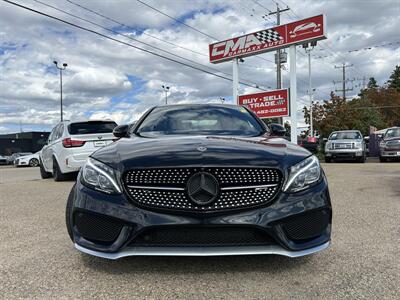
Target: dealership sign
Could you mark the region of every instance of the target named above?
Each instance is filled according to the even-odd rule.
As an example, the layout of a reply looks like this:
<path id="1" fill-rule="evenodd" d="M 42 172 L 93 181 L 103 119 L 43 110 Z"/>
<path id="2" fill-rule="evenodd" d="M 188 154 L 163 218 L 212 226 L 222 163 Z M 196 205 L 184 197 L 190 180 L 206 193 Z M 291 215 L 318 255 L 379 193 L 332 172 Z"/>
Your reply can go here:
<path id="1" fill-rule="evenodd" d="M 266 118 L 283 117 L 289 115 L 289 96 L 288 89 L 281 89 L 283 90 L 278 90 L 262 92 L 253 94 L 243 95 L 239 96 L 238 99 L 239 105 L 243 105 L 247 107 L 257 114 L 257 116 L 261 118 Z"/>
<path id="2" fill-rule="evenodd" d="M 287 47 L 291 45 L 302 44 L 306 42 L 314 41 L 324 39 L 326 38 L 325 30 L 326 28 L 324 14 L 316 16 L 272 28 L 259 31 L 238 37 L 215 43 L 209 45 L 209 52 L 210 62 L 217 63 L 229 60 L 236 57 L 245 57 Z"/>

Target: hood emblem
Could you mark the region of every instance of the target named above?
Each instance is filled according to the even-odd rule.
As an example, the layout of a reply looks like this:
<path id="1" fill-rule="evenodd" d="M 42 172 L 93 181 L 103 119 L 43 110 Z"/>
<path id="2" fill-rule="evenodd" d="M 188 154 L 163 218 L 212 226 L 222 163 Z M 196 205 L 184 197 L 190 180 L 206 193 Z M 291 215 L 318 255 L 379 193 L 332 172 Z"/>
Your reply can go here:
<path id="1" fill-rule="evenodd" d="M 198 147 L 197 150 L 201 152 L 205 152 L 207 149 L 206 147 L 202 146 Z"/>
<path id="2" fill-rule="evenodd" d="M 219 187 L 217 179 L 211 174 L 206 172 L 199 172 L 190 177 L 187 183 L 187 192 L 190 199 L 195 203 L 199 205 L 205 205 L 210 203 L 214 201 L 217 197 L 219 193 Z"/>
<path id="3" fill-rule="evenodd" d="M 102 136 L 98 136 L 98 138 L 100 141 L 103 137 Z"/>

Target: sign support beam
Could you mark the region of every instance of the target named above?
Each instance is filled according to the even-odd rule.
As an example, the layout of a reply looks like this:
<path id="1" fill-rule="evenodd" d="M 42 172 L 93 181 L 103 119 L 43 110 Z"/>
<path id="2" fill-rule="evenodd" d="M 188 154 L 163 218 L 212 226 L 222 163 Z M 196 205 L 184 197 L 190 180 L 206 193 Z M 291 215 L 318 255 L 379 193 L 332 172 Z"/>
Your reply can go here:
<path id="1" fill-rule="evenodd" d="M 297 144 L 297 87 L 296 64 L 296 45 L 291 45 L 289 49 L 290 74 L 290 104 L 291 126 L 291 142 Z"/>
<path id="2" fill-rule="evenodd" d="M 238 62 L 239 64 L 239 59 L 240 58 L 236 57 L 232 60 L 233 64 L 233 70 L 232 74 L 233 78 L 233 98 L 234 104 L 238 104 L 238 94 L 239 76 L 239 70 Z"/>

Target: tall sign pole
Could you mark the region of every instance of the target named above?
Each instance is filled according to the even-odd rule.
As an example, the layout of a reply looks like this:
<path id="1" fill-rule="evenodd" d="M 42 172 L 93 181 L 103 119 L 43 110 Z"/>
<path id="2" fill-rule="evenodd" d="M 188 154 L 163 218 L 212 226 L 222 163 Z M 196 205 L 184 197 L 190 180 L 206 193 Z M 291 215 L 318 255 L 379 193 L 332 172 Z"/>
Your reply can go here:
<path id="1" fill-rule="evenodd" d="M 311 72 L 311 50 L 308 50 L 308 60 L 309 78 L 309 89 L 310 107 L 310 136 L 312 137 L 314 136 L 313 123 L 313 93 L 312 89 Z"/>
<path id="2" fill-rule="evenodd" d="M 297 87 L 296 64 L 296 45 L 291 45 L 289 48 L 290 73 L 290 104 L 291 126 L 291 142 L 297 144 Z"/>
<path id="3" fill-rule="evenodd" d="M 238 102 L 238 93 L 239 75 L 239 69 L 238 71 L 239 66 L 238 65 L 239 59 L 240 58 L 236 57 L 232 60 L 233 64 L 233 73 L 232 71 L 233 77 L 233 100 L 236 105 Z"/>

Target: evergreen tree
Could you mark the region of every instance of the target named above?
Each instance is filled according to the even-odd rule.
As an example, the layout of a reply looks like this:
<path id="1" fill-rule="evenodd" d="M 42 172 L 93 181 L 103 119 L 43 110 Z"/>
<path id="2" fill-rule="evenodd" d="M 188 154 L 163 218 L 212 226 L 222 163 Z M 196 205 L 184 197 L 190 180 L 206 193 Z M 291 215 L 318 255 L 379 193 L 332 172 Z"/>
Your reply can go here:
<path id="1" fill-rule="evenodd" d="M 391 88 L 396 89 L 399 93 L 400 91 L 400 66 L 398 65 L 397 65 L 394 70 L 390 76 L 389 80 L 387 82 L 389 88 Z"/>
<path id="2" fill-rule="evenodd" d="M 374 89 L 378 88 L 377 82 L 374 77 L 370 77 L 367 86 L 368 89 Z"/>

